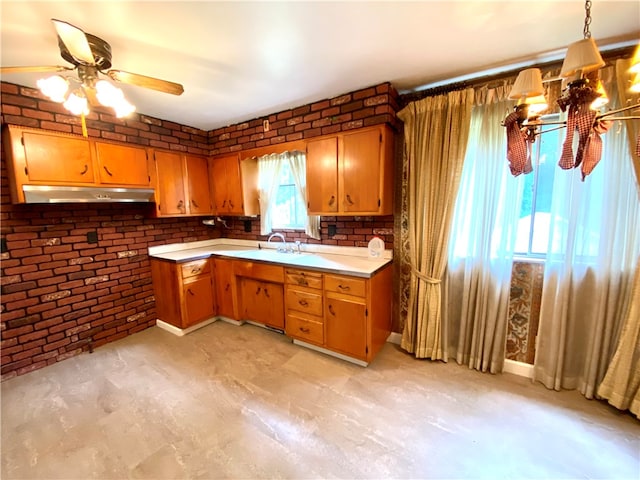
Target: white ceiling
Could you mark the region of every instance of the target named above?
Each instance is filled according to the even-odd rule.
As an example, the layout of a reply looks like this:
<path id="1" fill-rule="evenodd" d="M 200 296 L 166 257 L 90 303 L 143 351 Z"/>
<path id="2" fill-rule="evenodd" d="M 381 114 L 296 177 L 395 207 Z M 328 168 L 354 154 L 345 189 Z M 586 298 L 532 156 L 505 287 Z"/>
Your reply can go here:
<path id="1" fill-rule="evenodd" d="M 456 1 L 388 2 L 360 1 L 322 2 L 290 1 L 285 2 L 153 1 L 33 1 L 1 0 L 1 66 L 68 65 L 60 56 L 51 17 L 64 20 L 111 43 L 114 68 L 183 83 L 185 94 L 176 96 L 119 84 L 140 113 L 198 128 L 208 130 L 248 120 L 388 81 L 402 93 L 426 84 L 522 61 L 535 63 L 551 53 L 560 58 L 566 45 L 583 36 L 584 8 L 583 0 L 549 1 Z M 593 0 L 591 31 L 600 47 L 622 40 L 635 41 L 640 37 L 640 3 L 636 0 L 621 1 Z M 6 74 L 1 80 L 33 87 L 41 74 Z"/>

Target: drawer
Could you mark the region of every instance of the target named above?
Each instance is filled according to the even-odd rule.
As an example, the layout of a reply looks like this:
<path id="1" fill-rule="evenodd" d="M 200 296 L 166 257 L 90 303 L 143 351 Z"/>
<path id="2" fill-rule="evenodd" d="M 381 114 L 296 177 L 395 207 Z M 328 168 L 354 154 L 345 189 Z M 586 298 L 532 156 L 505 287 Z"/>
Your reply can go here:
<path id="1" fill-rule="evenodd" d="M 329 275 L 325 275 L 324 282 L 325 290 L 328 291 L 363 297 L 366 297 L 366 280 L 360 278 L 343 276 Z"/>
<path id="2" fill-rule="evenodd" d="M 210 273 L 209 259 L 202 259 L 188 262 L 181 265 L 182 279 L 202 274 Z"/>
<path id="3" fill-rule="evenodd" d="M 322 289 L 322 274 L 318 273 L 292 269 L 286 269 L 286 283 L 288 284 L 301 286 L 311 288 L 318 289 Z"/>
<path id="4" fill-rule="evenodd" d="M 324 341 L 323 328 L 323 323 L 314 320 L 315 318 L 307 316 L 303 313 L 291 312 L 287 314 L 285 331 L 287 335 L 305 341 L 319 345 L 323 345 Z"/>
<path id="5" fill-rule="evenodd" d="M 304 312 L 309 314 L 322 316 L 323 311 L 323 305 L 321 292 L 317 293 L 310 292 L 288 287 L 286 293 L 286 305 L 288 309 Z"/>
<path id="6" fill-rule="evenodd" d="M 284 267 L 255 262 L 242 261 L 234 262 L 234 274 L 237 276 L 245 277 L 277 283 L 284 283 Z"/>

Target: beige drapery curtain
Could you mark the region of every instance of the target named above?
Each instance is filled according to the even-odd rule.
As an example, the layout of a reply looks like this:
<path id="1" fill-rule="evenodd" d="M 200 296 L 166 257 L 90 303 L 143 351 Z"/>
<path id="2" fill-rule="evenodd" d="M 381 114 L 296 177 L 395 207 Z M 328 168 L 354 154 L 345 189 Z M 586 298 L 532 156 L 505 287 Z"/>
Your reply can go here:
<path id="1" fill-rule="evenodd" d="M 502 371 L 504 363 L 511 275 L 519 212 L 513 205 L 520 205 L 524 179 L 524 174 L 514 178 L 510 172 L 506 158 L 506 134 L 501 122 L 514 103 L 507 97 L 513 84 L 509 83 L 495 88 L 482 87 L 475 90 L 475 106 L 472 112 L 469 141 L 453 218 L 445 281 L 445 301 L 443 305 L 443 337 L 445 358 L 454 357 L 458 363 L 485 372 L 498 373 Z"/>
<path id="2" fill-rule="evenodd" d="M 411 103 L 399 112 L 398 116 L 404 123 L 405 148 L 404 153 L 408 167 L 408 202 L 409 255 L 412 269 L 410 285 L 408 312 L 402 336 L 401 347 L 419 358 L 443 359 L 442 339 L 441 282 L 446 266 L 447 250 L 452 216 L 467 144 L 474 94 L 473 88 L 425 98 Z"/>
<path id="3" fill-rule="evenodd" d="M 640 258 L 636 266 L 630 303 L 623 325 L 618 345 L 604 378 L 597 391 L 598 396 L 606 399 L 615 407 L 621 409 L 628 409 L 640 419 Z M 616 67 L 619 101 L 620 105 L 627 105 L 630 99 L 634 104 L 640 95 L 630 96 L 628 91 L 629 79 L 628 70 L 631 62 L 627 59 L 616 61 Z M 634 153 L 637 137 L 640 132 L 640 120 L 626 120 L 626 125 L 630 149 L 635 171 L 639 198 L 640 196 L 640 157 Z"/>

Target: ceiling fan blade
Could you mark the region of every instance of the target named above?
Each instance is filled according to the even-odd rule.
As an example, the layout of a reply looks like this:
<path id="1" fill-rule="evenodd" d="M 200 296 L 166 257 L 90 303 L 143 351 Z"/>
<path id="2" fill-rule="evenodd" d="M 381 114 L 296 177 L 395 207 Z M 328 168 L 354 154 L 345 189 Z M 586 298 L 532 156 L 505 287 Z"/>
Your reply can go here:
<path id="1" fill-rule="evenodd" d="M 85 33 L 80 29 L 66 22 L 54 19 L 51 19 L 54 25 L 58 36 L 60 40 L 68 50 L 72 57 L 80 63 L 87 65 L 95 65 L 95 60 Z"/>
<path id="2" fill-rule="evenodd" d="M 181 84 L 142 75 L 118 70 L 110 70 L 105 73 L 112 79 L 121 82 L 151 89 L 175 95 L 180 95 L 185 91 Z"/>
<path id="3" fill-rule="evenodd" d="M 0 74 L 25 73 L 50 72 L 59 72 L 73 70 L 73 68 L 61 66 L 15 66 L 13 67 L 0 67 Z"/>

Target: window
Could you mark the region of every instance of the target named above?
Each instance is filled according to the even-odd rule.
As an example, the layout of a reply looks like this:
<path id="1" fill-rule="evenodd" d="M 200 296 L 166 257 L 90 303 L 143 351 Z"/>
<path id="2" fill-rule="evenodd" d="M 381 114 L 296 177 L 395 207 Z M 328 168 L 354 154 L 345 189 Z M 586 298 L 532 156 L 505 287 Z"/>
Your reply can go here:
<path id="1" fill-rule="evenodd" d="M 538 136 L 533 146 L 532 153 L 533 172 L 524 176 L 523 189 L 521 196 L 522 200 L 520 207 L 516 237 L 516 243 L 514 253 L 519 256 L 544 257 L 547 252 L 549 235 L 551 205 L 555 175 L 563 173 L 557 165 L 562 147 L 562 138 L 560 133 L 556 134 L 550 132 Z M 549 115 L 544 117 L 544 121 L 559 121 L 559 115 Z M 558 132 L 565 132 L 562 128 Z"/>
<path id="2" fill-rule="evenodd" d="M 304 201 L 299 194 L 299 190 L 296 186 L 289 162 L 281 162 L 279 178 L 279 186 L 276 193 L 272 227 L 279 229 L 297 229 L 304 230 L 307 218 L 306 207 Z"/>

